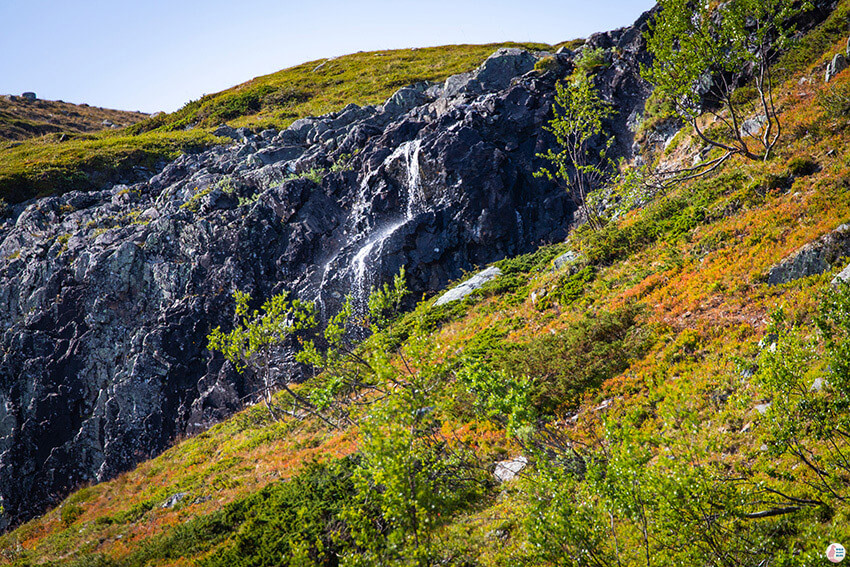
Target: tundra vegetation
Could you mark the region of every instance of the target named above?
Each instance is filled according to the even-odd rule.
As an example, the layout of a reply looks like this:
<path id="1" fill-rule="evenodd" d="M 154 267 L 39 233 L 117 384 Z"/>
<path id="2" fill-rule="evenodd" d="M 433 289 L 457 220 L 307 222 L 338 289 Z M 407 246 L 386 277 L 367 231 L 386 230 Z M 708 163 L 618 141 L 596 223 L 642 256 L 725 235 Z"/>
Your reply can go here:
<path id="1" fill-rule="evenodd" d="M 781 121 L 755 159 L 738 150 L 705 175 L 677 182 L 642 206 L 596 227 L 580 227 L 563 243 L 497 263 L 503 274 L 462 300 L 437 307 L 430 298 L 403 314 L 404 275 L 372 294 L 366 314 L 346 304 L 324 332 L 312 325 L 313 307 L 278 298 L 252 312 L 247 297 L 236 295 L 237 321 L 232 330 L 214 332 L 210 346 L 264 373 L 262 347 L 293 340 L 301 361 L 317 369 L 307 383 L 291 386 L 114 480 L 80 490 L 48 514 L 0 537 L 0 560 L 15 565 L 133 566 L 138 565 L 567 565 L 571 566 L 766 565 L 818 565 L 829 542 L 850 542 L 848 405 L 850 401 L 850 284 L 831 281 L 846 261 L 820 273 L 776 286 L 767 285 L 767 270 L 800 247 L 831 231 L 850 217 L 850 117 L 835 110 L 834 98 L 849 89 L 850 75 L 844 71 L 828 85 L 816 83 L 826 62 L 845 47 L 848 2 L 842 1 L 831 17 L 779 58 L 790 63 L 772 86 L 773 107 Z M 513 479 L 501 483 L 493 477 L 494 462 L 521 456 L 528 465 Z M 673 146 L 694 149 L 718 130 L 685 131 Z M 569 250 L 579 257 L 570 267 L 555 268 L 552 261 Z M 166 506 L 177 493 L 187 496 Z"/>

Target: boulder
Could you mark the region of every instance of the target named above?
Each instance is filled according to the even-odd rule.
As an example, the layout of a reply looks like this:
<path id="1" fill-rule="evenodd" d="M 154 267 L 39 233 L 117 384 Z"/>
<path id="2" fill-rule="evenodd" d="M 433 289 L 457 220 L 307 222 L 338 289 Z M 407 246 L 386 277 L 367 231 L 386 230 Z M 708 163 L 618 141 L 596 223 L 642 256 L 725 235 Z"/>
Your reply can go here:
<path id="1" fill-rule="evenodd" d="M 453 288 L 445 293 L 435 302 L 435 306 L 443 305 L 453 301 L 461 300 L 473 292 L 481 288 L 483 285 L 501 275 L 501 270 L 496 267 L 490 267 L 480 272 L 466 281 Z"/>
<path id="2" fill-rule="evenodd" d="M 831 282 L 833 286 L 837 285 L 840 283 L 850 283 L 850 264 L 843 268 L 841 272 L 836 275 Z"/>
<path id="3" fill-rule="evenodd" d="M 423 93 L 424 89 L 420 89 L 412 87 L 403 87 L 394 93 L 385 103 L 382 108 L 384 112 L 394 115 L 399 115 L 408 111 L 428 101 Z"/>
<path id="4" fill-rule="evenodd" d="M 23 92 L 21 96 L 24 100 L 29 101 L 34 101 L 38 98 L 37 97 L 35 92 Z"/>
<path id="5" fill-rule="evenodd" d="M 485 90 L 506 89 L 510 84 L 512 79 L 522 75 L 533 69 L 536 62 L 536 58 L 532 54 L 525 50 L 517 48 L 502 48 L 492 55 L 481 65 L 476 74 L 476 79 L 481 87 Z"/>
<path id="6" fill-rule="evenodd" d="M 827 67 L 825 74 L 825 82 L 830 82 L 833 77 L 848 67 L 847 57 L 842 53 L 837 53 L 830 62 Z"/>
<path id="7" fill-rule="evenodd" d="M 850 256 L 850 224 L 843 224 L 834 230 L 818 239 L 804 246 L 772 267 L 767 273 L 767 283 L 771 286 L 782 284 L 806 277 L 823 273 L 832 268 L 836 261 L 846 256 Z M 841 274 L 837 278 L 842 278 Z"/>
<path id="8" fill-rule="evenodd" d="M 225 124 L 222 124 L 216 128 L 213 133 L 216 136 L 223 137 L 227 137 L 236 140 L 240 139 L 240 137 L 237 133 L 235 129 Z"/>
<path id="9" fill-rule="evenodd" d="M 767 122 L 767 115 L 759 115 L 748 119 L 743 122 L 740 129 L 740 133 L 742 137 L 753 136 L 753 137 L 758 135 Z"/>
<path id="10" fill-rule="evenodd" d="M 501 482 L 507 482 L 512 480 L 523 470 L 528 466 L 528 459 L 524 456 L 520 456 L 512 459 L 496 462 L 493 475 Z"/>
<path id="11" fill-rule="evenodd" d="M 189 494 L 185 492 L 180 492 L 170 496 L 161 506 L 161 508 L 172 508 L 185 499 Z"/>
<path id="12" fill-rule="evenodd" d="M 474 72 L 465 73 L 454 75 L 447 78 L 442 89 L 442 96 L 447 98 L 455 96 L 460 93 L 469 89 L 473 85 L 477 88 L 478 84 L 475 80 L 476 76 Z"/>
<path id="13" fill-rule="evenodd" d="M 563 268 L 568 267 L 572 270 L 577 262 L 578 262 L 581 256 L 573 251 L 568 251 L 554 259 L 553 264 L 553 270 L 556 271 L 560 270 Z"/>

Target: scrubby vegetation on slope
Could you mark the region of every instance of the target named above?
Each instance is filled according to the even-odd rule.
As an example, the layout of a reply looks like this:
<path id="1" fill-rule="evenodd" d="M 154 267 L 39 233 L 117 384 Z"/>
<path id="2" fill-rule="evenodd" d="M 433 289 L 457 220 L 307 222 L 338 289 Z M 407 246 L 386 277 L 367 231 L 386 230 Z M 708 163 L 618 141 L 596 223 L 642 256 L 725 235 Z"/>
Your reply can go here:
<path id="1" fill-rule="evenodd" d="M 211 131 L 221 123 L 255 129 L 284 128 L 297 118 L 319 115 L 339 110 L 349 104 L 367 105 L 381 103 L 400 87 L 421 81 L 440 81 L 451 75 L 474 69 L 499 47 L 521 46 L 531 49 L 552 49 L 546 44 L 506 44 L 464 45 L 352 54 L 329 60 L 314 61 L 254 79 L 242 85 L 190 102 L 176 112 L 154 116 L 123 129 L 88 135 L 50 135 L 13 144 L 0 145 L 0 198 L 12 204 L 34 197 L 72 190 L 91 190 L 112 183 L 135 181 L 155 168 L 158 163 L 172 159 L 179 153 L 230 141 L 213 137 Z"/>
<path id="2" fill-rule="evenodd" d="M 780 87 L 779 108 L 785 131 L 774 158 L 764 163 L 731 160 L 719 173 L 680 185 L 598 231 L 587 228 L 574 232 L 567 242 L 499 263 L 504 274 L 463 300 L 439 307 L 425 300 L 359 347 L 383 393 L 374 393 L 355 414 L 360 426 L 335 430 L 313 419 L 272 419 L 264 406 L 252 407 L 115 480 L 81 490 L 51 512 L 0 538 L 1 558 L 11 564 L 134 565 L 381 565 L 821 565 L 829 541 L 848 542 L 847 408 L 850 288 L 829 284 L 839 268 L 774 287 L 765 281 L 769 268 L 799 248 L 836 228 L 850 217 L 850 120 L 840 109 L 850 90 L 850 70 L 823 86 L 822 65 L 845 44 L 837 37 Z M 531 461 L 519 478 L 500 485 L 490 477 L 493 461 L 522 454 Z M 551 261 L 568 249 L 581 254 L 576 265 L 555 270 Z M 298 390 L 306 396 L 327 391 L 326 374 Z M 694 141 L 684 132 L 668 153 L 684 152 Z M 813 37 L 833 28 L 831 19 Z"/>

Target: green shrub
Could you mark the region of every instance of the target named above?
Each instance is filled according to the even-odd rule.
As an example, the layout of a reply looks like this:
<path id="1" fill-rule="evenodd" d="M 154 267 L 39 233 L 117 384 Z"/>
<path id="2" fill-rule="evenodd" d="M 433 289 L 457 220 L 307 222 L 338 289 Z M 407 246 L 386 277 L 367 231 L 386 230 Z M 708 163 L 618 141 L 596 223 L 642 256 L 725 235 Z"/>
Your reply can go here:
<path id="1" fill-rule="evenodd" d="M 542 271 L 548 267 L 552 260 L 563 253 L 567 250 L 567 246 L 563 244 L 558 244 L 549 246 L 542 246 L 533 252 L 510 258 L 499 261 L 493 264 L 502 271 L 503 275 L 518 274 L 529 274 Z"/>
<path id="2" fill-rule="evenodd" d="M 328 171 L 327 169 L 318 167 L 313 167 L 308 170 L 298 173 L 293 173 L 286 176 L 282 182 L 286 182 L 294 180 L 305 179 L 309 180 L 316 184 L 321 184 Z"/>
<path id="3" fill-rule="evenodd" d="M 646 99 L 642 120 L 638 130 L 638 135 L 642 134 L 651 130 L 663 122 L 672 119 L 678 120 L 675 110 L 674 104 L 668 100 L 662 99 L 653 93 Z"/>
<path id="4" fill-rule="evenodd" d="M 817 104 L 828 119 L 835 120 L 847 120 L 850 115 L 850 83 L 844 82 L 834 84 L 818 93 L 817 98 Z"/>
<path id="5" fill-rule="evenodd" d="M 577 405 L 585 393 L 599 386 L 605 380 L 625 370 L 632 359 L 642 354 L 648 345 L 636 325 L 640 307 L 631 305 L 617 310 L 586 317 L 558 334 L 539 337 L 526 344 L 516 346 L 502 354 L 502 366 L 509 374 L 529 376 L 534 382 L 534 404 L 544 412 L 552 412 L 559 408 L 571 408 Z"/>
<path id="6" fill-rule="evenodd" d="M 583 50 L 575 63 L 577 69 L 586 74 L 591 74 L 597 71 L 610 66 L 610 55 L 608 51 L 601 47 L 596 48 L 591 48 Z"/>
<path id="7" fill-rule="evenodd" d="M 235 532 L 224 547 L 199 563 L 203 567 L 226 566 L 304 565 L 333 566 L 338 565 L 338 555 L 351 544 L 346 525 L 338 517 L 347 503 L 351 502 L 355 492 L 352 475 L 359 462 L 356 458 L 347 458 L 326 464 L 312 464 L 290 481 L 271 485 L 242 501 L 230 505 L 195 530 L 207 546 L 226 532 Z M 377 521 L 380 516 L 376 510 L 365 510 Z"/>
<path id="8" fill-rule="evenodd" d="M 541 310 L 549 307 L 553 301 L 563 306 L 571 304 L 582 296 L 587 284 L 593 280 L 595 275 L 594 267 L 588 266 L 573 274 L 568 274 L 561 277 L 552 292 L 542 299 L 538 306 Z"/>
<path id="9" fill-rule="evenodd" d="M 63 525 L 67 527 L 74 523 L 83 513 L 83 508 L 77 504 L 67 503 L 61 507 L 60 517 Z"/>
<path id="10" fill-rule="evenodd" d="M 534 66 L 534 70 L 541 73 L 552 72 L 556 72 L 560 70 L 561 66 L 558 61 L 556 57 L 552 56 L 548 56 L 540 59 L 536 62 Z"/>

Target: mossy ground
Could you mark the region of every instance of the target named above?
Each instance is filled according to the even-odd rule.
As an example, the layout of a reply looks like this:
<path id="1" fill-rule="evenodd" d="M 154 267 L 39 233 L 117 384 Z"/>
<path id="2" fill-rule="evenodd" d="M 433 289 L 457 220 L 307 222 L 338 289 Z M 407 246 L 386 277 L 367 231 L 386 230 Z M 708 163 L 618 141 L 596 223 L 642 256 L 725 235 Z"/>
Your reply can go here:
<path id="1" fill-rule="evenodd" d="M 142 113 L 107 109 L 85 105 L 78 105 L 60 101 L 40 100 L 30 101 L 21 97 L 0 97 L 0 140 L 21 140 L 50 133 L 61 132 L 77 133 L 101 131 L 107 128 L 103 121 L 108 121 L 118 127 L 126 127 L 145 119 L 149 115 Z"/>

